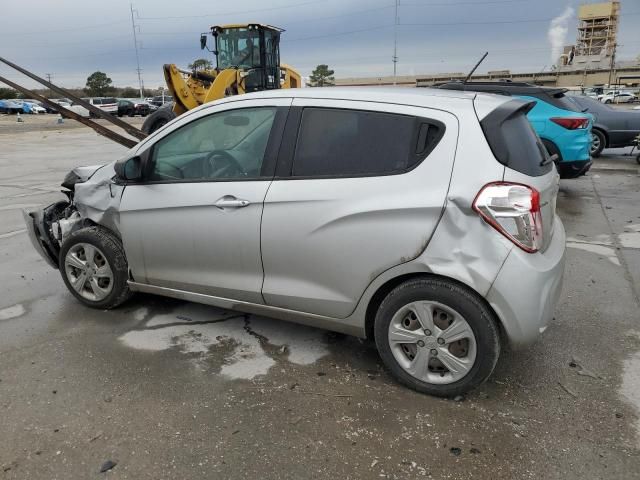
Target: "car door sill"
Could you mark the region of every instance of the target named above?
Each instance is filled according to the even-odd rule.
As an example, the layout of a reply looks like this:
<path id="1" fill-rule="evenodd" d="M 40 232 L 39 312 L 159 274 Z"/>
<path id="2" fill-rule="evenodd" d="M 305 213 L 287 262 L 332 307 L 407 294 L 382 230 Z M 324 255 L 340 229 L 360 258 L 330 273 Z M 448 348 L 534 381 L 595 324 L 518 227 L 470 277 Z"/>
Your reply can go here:
<path id="1" fill-rule="evenodd" d="M 364 321 L 360 327 L 345 319 L 340 319 L 286 309 L 284 308 L 258 304 L 198 293 L 141 283 L 128 281 L 129 288 L 133 291 L 154 294 L 209 305 L 230 310 L 259 315 L 338 332 L 363 338 L 365 337 Z"/>

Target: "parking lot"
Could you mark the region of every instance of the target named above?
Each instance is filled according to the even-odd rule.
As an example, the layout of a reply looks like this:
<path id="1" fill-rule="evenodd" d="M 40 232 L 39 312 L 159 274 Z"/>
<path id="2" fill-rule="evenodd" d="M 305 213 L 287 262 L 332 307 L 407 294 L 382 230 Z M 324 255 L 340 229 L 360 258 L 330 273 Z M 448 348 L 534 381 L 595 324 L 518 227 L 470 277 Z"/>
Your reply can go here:
<path id="1" fill-rule="evenodd" d="M 627 149 L 607 150 L 585 177 L 562 181 L 557 208 L 567 231 L 567 263 L 563 290 L 554 321 L 532 348 L 503 354 L 491 379 L 467 397 L 447 401 L 419 394 L 396 384 L 384 370 L 374 347 L 357 339 L 297 325 L 141 294 L 114 311 L 95 311 L 82 306 L 67 291 L 58 272 L 49 268 L 28 242 L 20 210 L 62 198 L 58 187 L 65 174 L 75 166 L 105 163 L 122 155 L 126 149 L 68 120 L 60 126 L 52 114 L 16 123 L 15 117 L 0 116 L 0 440 L 0 479 L 128 478 L 132 479 L 195 478 L 432 478 L 631 479 L 640 471 L 640 167 Z M 116 465 L 104 475 L 98 472 L 107 460 Z M 129 119 L 139 127 L 142 118 Z"/>

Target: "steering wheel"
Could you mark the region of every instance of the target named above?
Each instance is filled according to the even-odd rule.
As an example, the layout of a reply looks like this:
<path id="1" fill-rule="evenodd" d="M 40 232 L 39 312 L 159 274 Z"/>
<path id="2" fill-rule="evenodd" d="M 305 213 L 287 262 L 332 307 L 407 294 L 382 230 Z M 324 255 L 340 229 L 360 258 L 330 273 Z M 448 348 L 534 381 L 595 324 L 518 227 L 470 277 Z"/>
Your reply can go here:
<path id="1" fill-rule="evenodd" d="M 158 172 L 159 175 L 171 178 L 175 178 L 184 179 L 184 173 L 181 168 L 178 167 L 169 163 L 163 163 L 163 168 L 170 167 L 170 170 L 177 173 L 177 176 L 170 175 L 169 173 L 162 173 Z"/>
<path id="2" fill-rule="evenodd" d="M 205 168 L 208 168 L 207 176 L 211 178 L 226 177 L 232 177 L 243 176 L 245 172 L 235 158 L 226 150 L 213 150 L 207 157 L 205 161 Z"/>

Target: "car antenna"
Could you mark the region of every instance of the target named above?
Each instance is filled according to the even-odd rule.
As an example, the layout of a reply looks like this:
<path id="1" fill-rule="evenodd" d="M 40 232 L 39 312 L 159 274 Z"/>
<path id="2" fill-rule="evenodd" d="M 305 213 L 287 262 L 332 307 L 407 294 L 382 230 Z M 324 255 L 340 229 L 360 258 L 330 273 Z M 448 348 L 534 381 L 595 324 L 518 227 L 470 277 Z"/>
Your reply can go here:
<path id="1" fill-rule="evenodd" d="M 485 52 L 483 56 L 480 59 L 469 73 L 462 83 L 465 84 L 466 84 L 472 75 L 483 61 L 487 56 L 489 52 Z"/>

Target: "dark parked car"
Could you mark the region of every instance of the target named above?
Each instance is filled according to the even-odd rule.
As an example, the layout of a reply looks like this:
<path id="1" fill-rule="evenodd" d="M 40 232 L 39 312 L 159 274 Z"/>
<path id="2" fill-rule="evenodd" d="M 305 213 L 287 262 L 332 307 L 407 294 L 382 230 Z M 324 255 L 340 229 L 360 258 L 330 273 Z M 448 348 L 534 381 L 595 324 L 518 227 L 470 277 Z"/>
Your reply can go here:
<path id="1" fill-rule="evenodd" d="M 162 96 L 154 96 L 150 103 L 156 106 L 157 107 L 161 107 L 166 104 L 169 103 L 173 102 L 173 97 L 171 96 L 166 95 Z"/>
<path id="2" fill-rule="evenodd" d="M 585 96 L 568 96 L 567 98 L 571 101 L 583 111 L 592 114 L 594 118 L 594 123 L 592 129 L 592 136 L 591 155 L 595 157 L 600 155 L 604 148 L 624 147 L 634 145 L 634 140 L 640 133 L 640 111 L 630 110 L 623 110 L 612 107 L 592 98 Z"/>
<path id="3" fill-rule="evenodd" d="M 118 100 L 118 110 L 117 114 L 119 117 L 126 116 L 131 116 L 139 115 L 145 117 L 150 113 L 150 108 L 148 104 L 144 102 L 134 102 L 127 100 Z"/>

